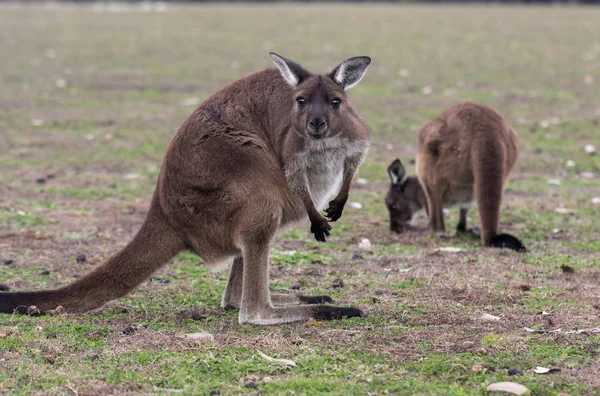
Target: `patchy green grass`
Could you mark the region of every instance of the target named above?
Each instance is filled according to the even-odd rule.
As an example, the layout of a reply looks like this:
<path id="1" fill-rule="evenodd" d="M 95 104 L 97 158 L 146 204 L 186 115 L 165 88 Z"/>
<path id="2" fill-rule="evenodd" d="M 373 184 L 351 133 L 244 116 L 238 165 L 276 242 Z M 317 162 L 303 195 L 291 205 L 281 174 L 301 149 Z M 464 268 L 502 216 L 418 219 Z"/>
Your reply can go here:
<path id="1" fill-rule="evenodd" d="M 327 323 L 313 322 L 271 327 L 239 326 L 236 313 L 218 307 L 229 274 L 210 270 L 192 253 L 183 253 L 130 295 L 91 313 L 37 317 L 0 315 L 0 392 L 15 394 L 299 394 L 425 394 L 480 395 L 490 383 L 515 380 L 537 395 L 600 395 L 599 333 L 600 257 L 598 211 L 600 156 L 584 153 L 585 144 L 598 144 L 597 131 L 600 120 L 599 62 L 600 10 L 584 8 L 285 4 L 279 5 L 169 5 L 166 13 L 142 12 L 138 4 L 114 13 L 98 6 L 1 6 L 0 43 L 2 50 L 0 113 L 0 282 L 14 290 L 46 289 L 64 285 L 92 270 L 130 241 L 144 219 L 167 143 L 195 105 L 229 82 L 270 65 L 266 52 L 274 50 L 316 71 L 325 71 L 347 57 L 366 54 L 374 59 L 363 81 L 348 94 L 373 131 L 372 152 L 358 175 L 367 182 L 354 184 L 350 200 L 363 206 L 359 209 L 348 206 L 325 244 L 314 242 L 305 223 L 280 231 L 271 254 L 271 290 L 333 297 L 339 305 L 362 307 L 369 317 Z M 520 237 L 530 250 L 525 254 L 483 249 L 475 235 L 390 234 L 383 200 L 389 181 L 386 168 L 393 159 L 401 158 L 412 175 L 418 127 L 449 105 L 466 99 L 496 107 L 520 135 L 521 157 L 506 187 L 500 229 Z M 183 338 L 183 333 L 211 332 L 215 339 L 204 344 Z M 270 363 L 259 356 L 258 350 L 274 357 L 294 360 L 296 368 Z M 457 209 L 446 214 L 447 230 L 453 230 L 459 218 Z M 562 371 L 541 376 L 532 372 L 537 365 Z M 479 224 L 477 208 L 469 213 L 469 226 Z M 522 368 L 524 376 L 508 376 L 508 368 Z M 464 249 L 456 254 L 436 249 L 449 246 Z M 358 247 L 362 238 L 370 239 L 371 248 Z M 82 252 L 88 257 L 84 264 L 74 260 Z"/>

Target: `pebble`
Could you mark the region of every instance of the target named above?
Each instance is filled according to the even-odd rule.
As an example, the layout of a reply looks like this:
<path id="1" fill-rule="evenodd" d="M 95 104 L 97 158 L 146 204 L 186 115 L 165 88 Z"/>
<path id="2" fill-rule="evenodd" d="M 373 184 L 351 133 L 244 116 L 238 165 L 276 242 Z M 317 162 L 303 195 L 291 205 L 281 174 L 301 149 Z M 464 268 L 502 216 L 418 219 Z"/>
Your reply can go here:
<path id="1" fill-rule="evenodd" d="M 508 371 L 508 375 L 511 376 L 522 376 L 523 374 L 523 373 L 522 369 L 516 367 L 514 368 L 509 368 Z"/>
<path id="2" fill-rule="evenodd" d="M 44 270 L 40 272 L 40 275 L 46 276 L 50 275 L 50 270 Z"/>
<path id="3" fill-rule="evenodd" d="M 341 278 L 337 278 L 333 281 L 332 286 L 335 288 L 342 288 L 344 287 L 344 283 L 342 279 Z"/>
<path id="4" fill-rule="evenodd" d="M 123 334 L 127 335 L 131 335 L 135 333 L 138 330 L 134 327 L 132 326 L 128 326 L 123 330 Z"/>
<path id="5" fill-rule="evenodd" d="M 82 264 L 86 262 L 87 258 L 85 254 L 81 253 L 76 256 L 76 262 L 80 264 Z"/>
<path id="6" fill-rule="evenodd" d="M 10 259 L 7 259 L 3 261 L 4 266 L 5 265 L 9 265 L 13 264 L 14 260 Z"/>
<path id="7" fill-rule="evenodd" d="M 247 381 L 244 385 L 246 388 L 251 389 L 257 389 L 257 386 L 255 382 L 253 381 Z"/>

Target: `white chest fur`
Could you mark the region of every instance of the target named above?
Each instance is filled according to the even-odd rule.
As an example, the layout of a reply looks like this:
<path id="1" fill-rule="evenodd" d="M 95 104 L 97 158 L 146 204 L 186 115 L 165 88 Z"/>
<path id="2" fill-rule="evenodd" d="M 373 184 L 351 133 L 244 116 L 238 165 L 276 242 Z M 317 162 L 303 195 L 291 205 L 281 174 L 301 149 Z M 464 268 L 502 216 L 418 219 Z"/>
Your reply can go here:
<path id="1" fill-rule="evenodd" d="M 294 190 L 294 184 L 301 182 L 307 187 L 313 202 L 317 210 L 322 210 L 327 204 L 329 199 L 339 192 L 343 178 L 345 161 L 350 158 L 358 158 L 358 163 L 364 156 L 368 148 L 368 141 L 350 141 L 343 138 L 333 137 L 320 140 L 313 140 L 308 143 L 303 151 L 296 154 L 293 159 L 286 167 L 285 171 L 288 182 Z"/>

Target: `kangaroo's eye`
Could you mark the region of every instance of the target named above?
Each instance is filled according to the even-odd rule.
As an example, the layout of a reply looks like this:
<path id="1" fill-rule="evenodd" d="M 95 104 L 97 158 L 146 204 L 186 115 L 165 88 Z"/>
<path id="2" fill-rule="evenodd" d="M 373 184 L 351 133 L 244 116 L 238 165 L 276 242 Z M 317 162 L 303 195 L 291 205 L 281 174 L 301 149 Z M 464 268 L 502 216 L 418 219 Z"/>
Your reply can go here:
<path id="1" fill-rule="evenodd" d="M 331 101 L 331 103 L 332 107 L 337 108 L 340 106 L 341 102 L 341 100 L 337 98 L 336 98 Z"/>
<path id="2" fill-rule="evenodd" d="M 306 104 L 306 100 L 302 97 L 298 97 L 297 99 L 296 97 L 296 101 L 300 107 L 304 106 Z"/>

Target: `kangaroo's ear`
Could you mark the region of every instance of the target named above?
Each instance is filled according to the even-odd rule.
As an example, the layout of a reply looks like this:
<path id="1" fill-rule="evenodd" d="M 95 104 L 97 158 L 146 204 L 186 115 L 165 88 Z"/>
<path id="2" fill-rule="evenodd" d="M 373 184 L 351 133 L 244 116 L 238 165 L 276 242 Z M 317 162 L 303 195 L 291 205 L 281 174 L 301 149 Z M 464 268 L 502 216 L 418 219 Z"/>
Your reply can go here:
<path id="1" fill-rule="evenodd" d="M 356 85 L 362 78 L 371 62 L 371 58 L 366 56 L 362 56 L 360 57 L 355 57 L 348 59 L 335 68 L 329 75 L 334 81 L 342 86 L 346 90 Z"/>
<path id="2" fill-rule="evenodd" d="M 393 185 L 402 186 L 406 182 L 407 178 L 406 171 L 403 165 L 399 159 L 395 159 L 390 165 L 387 170 Z"/>
<path id="3" fill-rule="evenodd" d="M 270 51 L 269 56 L 279 70 L 281 74 L 290 86 L 294 87 L 301 83 L 305 79 L 311 74 L 308 71 L 298 64 L 275 53 L 271 52 Z"/>

